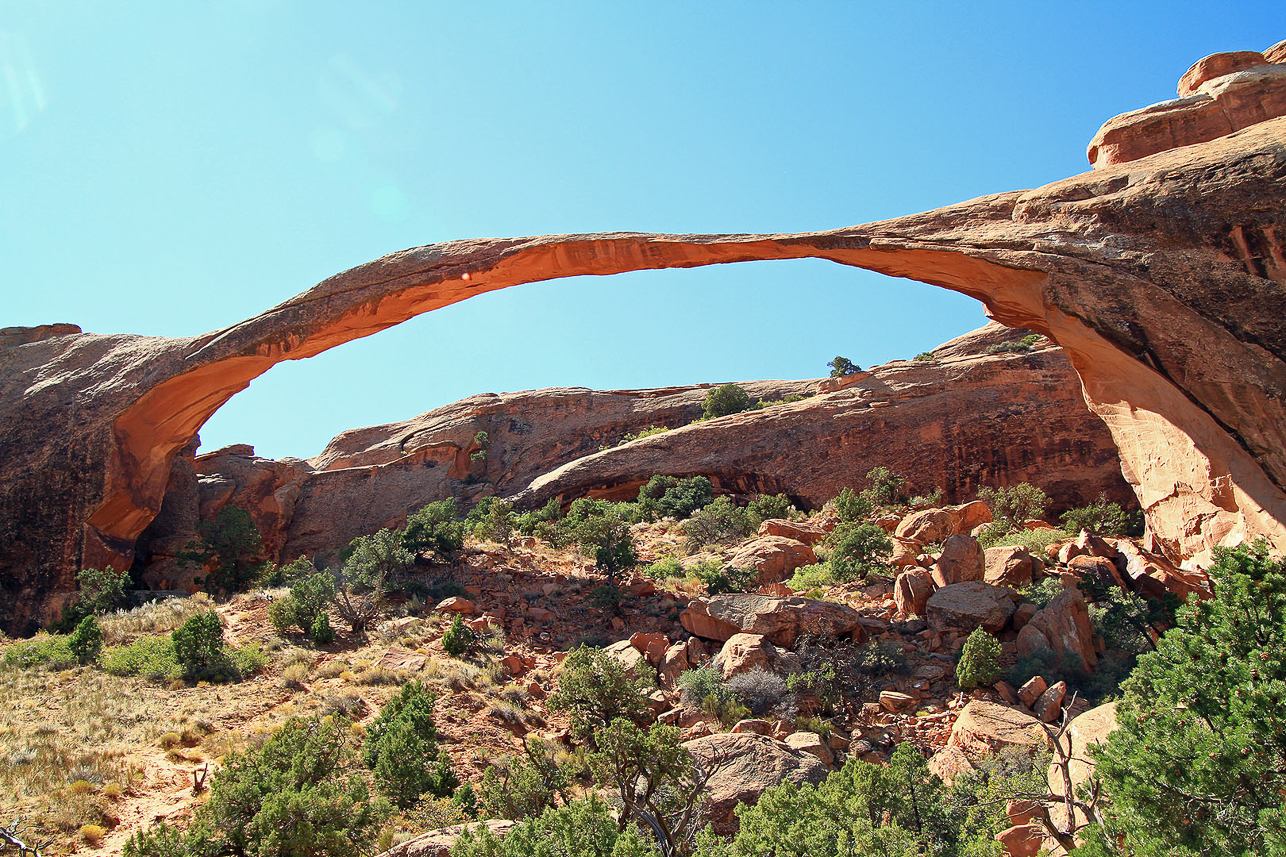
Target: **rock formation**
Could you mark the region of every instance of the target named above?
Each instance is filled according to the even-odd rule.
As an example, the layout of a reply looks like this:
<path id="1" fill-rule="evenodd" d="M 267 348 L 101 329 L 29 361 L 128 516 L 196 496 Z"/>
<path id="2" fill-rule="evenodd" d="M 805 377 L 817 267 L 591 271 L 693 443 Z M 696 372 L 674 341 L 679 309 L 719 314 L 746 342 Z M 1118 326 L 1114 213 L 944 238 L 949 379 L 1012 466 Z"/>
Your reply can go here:
<path id="1" fill-rule="evenodd" d="M 471 296 L 517 284 L 572 276 L 755 260 L 815 257 L 921 281 L 974 296 L 998 322 L 1047 334 L 1064 348 L 1082 382 L 1086 402 L 1109 426 L 1148 521 L 1150 543 L 1174 560 L 1203 559 L 1211 547 L 1261 535 L 1286 550 L 1286 325 L 1286 118 L 1269 118 L 1230 134 L 1099 169 L 1033 190 L 1000 193 L 919 215 L 827 232 L 786 235 L 650 235 L 630 233 L 445 242 L 396 253 L 346 272 L 243 323 L 201 336 L 180 338 L 85 334 L 58 325 L 0 331 L 0 628 L 21 634 L 49 615 L 79 566 L 130 565 L 137 538 L 159 512 L 174 459 L 218 406 L 279 361 L 309 356 Z"/>

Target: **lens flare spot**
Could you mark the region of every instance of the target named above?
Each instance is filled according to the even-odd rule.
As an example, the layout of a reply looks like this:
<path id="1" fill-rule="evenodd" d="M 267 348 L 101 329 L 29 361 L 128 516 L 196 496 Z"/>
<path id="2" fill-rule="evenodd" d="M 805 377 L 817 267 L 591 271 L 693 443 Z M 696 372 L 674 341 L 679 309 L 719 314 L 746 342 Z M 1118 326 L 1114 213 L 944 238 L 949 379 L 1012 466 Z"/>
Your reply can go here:
<path id="1" fill-rule="evenodd" d="M 47 101 L 43 86 L 23 37 L 19 35 L 0 31 L 0 140 L 17 135 L 28 128 L 37 115 L 45 109 Z"/>

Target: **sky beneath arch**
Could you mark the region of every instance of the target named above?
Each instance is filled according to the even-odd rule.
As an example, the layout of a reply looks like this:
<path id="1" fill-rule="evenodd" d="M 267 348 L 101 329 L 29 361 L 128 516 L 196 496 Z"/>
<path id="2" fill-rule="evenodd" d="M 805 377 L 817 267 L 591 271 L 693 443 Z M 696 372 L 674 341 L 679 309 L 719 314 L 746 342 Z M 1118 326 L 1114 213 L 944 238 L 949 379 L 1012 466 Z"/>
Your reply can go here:
<path id="1" fill-rule="evenodd" d="M 1036 186 L 1086 170 L 1085 145 L 1104 119 L 1174 96 L 1177 79 L 1196 60 L 1213 52 L 1264 48 L 1286 37 L 1286 5 L 1280 2 L 980 3 L 755 2 L 335 3 L 294 0 L 93 3 L 0 0 L 0 326 L 70 321 L 92 332 L 190 336 L 244 320 L 340 271 L 405 247 L 458 238 L 627 230 L 669 232 L 773 232 L 829 229 L 908 214 L 995 192 Z M 227 404 L 202 430 L 202 450 L 248 441 L 264 456 L 313 455 L 343 429 L 406 418 L 471 394 L 557 386 L 616 388 L 823 375 L 836 353 L 865 366 L 911 356 L 985 322 L 979 303 L 948 292 L 812 259 L 552 281 L 486 294 L 313 358 L 278 365 Z"/>

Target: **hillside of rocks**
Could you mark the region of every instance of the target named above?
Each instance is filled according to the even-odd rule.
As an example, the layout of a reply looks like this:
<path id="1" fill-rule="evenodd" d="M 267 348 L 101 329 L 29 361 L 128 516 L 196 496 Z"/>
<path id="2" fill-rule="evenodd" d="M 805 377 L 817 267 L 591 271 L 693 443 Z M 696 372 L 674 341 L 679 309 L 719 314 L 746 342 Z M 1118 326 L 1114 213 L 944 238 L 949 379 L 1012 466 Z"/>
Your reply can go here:
<path id="1" fill-rule="evenodd" d="M 0 627 L 29 633 L 68 597 L 77 567 L 131 566 L 138 538 L 160 511 L 175 456 L 192 444 L 202 424 L 229 398 L 281 360 L 300 359 L 477 294 L 518 284 L 581 275 L 768 259 L 812 257 L 919 280 L 975 297 L 1002 323 L 1048 335 L 1062 347 L 1081 380 L 1086 401 L 1110 431 L 1148 524 L 1148 543 L 1175 561 L 1207 562 L 1212 547 L 1261 536 L 1286 549 L 1286 417 L 1281 390 L 1286 389 L 1285 288 L 1286 160 L 1280 48 L 1245 57 L 1208 60 L 1186 83 L 1197 91 L 1133 121 L 1128 115 L 1111 120 L 1091 150 L 1095 170 L 1034 190 L 1003 193 L 900 219 L 812 234 L 671 236 L 628 233 L 444 242 L 395 253 L 331 278 L 306 292 L 229 329 L 183 338 L 84 333 L 72 323 L 4 329 L 0 336 L 0 593 Z"/>
<path id="2" fill-rule="evenodd" d="M 332 556 L 357 536 L 402 524 L 409 513 L 432 501 L 453 497 L 464 507 L 484 496 L 513 497 L 523 509 L 557 497 L 564 506 L 581 496 L 633 499 L 652 474 L 708 477 L 721 494 L 786 493 L 803 508 L 818 508 L 845 487 L 864 487 L 864 473 L 883 465 L 908 478 L 913 491 L 942 489 L 950 502 L 971 499 L 980 487 L 1041 483 L 1057 512 L 1093 501 L 1100 493 L 1128 505 L 1133 501 L 1106 428 L 1084 406 L 1076 378 L 1060 349 L 1045 340 L 1032 351 L 987 354 L 985 349 L 1018 341 L 1027 333 L 992 324 L 938 347 L 933 360 L 897 361 L 843 380 L 843 388 L 819 393 L 837 381 L 761 381 L 742 384 L 753 400 L 807 399 L 701 422 L 702 401 L 713 385 L 631 391 L 547 390 L 476 396 L 399 423 L 346 431 L 310 460 L 257 458 L 247 445 L 194 456 L 191 449 L 176 457 L 160 514 L 139 539 L 140 572 L 152 588 L 187 588 L 194 572 L 173 562 L 173 555 L 195 537 L 197 523 L 231 504 L 251 512 L 265 544 L 264 558 L 278 563 L 301 555 Z M 671 431 L 624 443 L 623 437 L 659 425 Z M 487 433 L 488 449 L 478 458 L 477 432 Z"/>

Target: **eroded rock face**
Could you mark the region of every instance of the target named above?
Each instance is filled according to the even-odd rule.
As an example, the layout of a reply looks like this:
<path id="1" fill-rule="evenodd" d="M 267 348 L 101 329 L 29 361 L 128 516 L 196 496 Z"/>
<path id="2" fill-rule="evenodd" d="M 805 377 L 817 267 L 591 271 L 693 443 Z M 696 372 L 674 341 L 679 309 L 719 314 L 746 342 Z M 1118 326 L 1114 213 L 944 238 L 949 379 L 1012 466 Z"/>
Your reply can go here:
<path id="1" fill-rule="evenodd" d="M 1274 59 L 1253 51 L 1225 52 L 1206 57 L 1196 63 L 1180 78 L 1177 90 L 1179 98 L 1117 116 L 1105 123 L 1089 144 L 1088 159 L 1096 167 L 1112 166 L 1179 147 L 1206 142 L 1286 114 L 1286 66 L 1274 49 L 1269 50 Z"/>
<path id="2" fill-rule="evenodd" d="M 754 805 L 765 790 L 788 780 L 798 785 L 805 783 L 819 784 L 828 774 L 826 766 L 814 755 L 788 746 L 771 738 L 751 733 L 732 734 L 727 733 L 712 735 L 686 742 L 684 746 L 702 767 L 714 770 L 707 784 L 707 807 L 710 821 L 716 832 L 727 833 L 736 830 L 735 806 L 741 803 Z"/>
<path id="3" fill-rule="evenodd" d="M 79 567 L 131 564 L 136 540 L 160 510 L 173 459 L 221 404 L 281 360 L 303 358 L 488 290 L 561 277 L 765 259 L 815 257 L 942 286 L 980 299 L 997 321 L 1047 334 L 1064 348 L 1082 382 L 1085 400 L 1110 429 L 1148 522 L 1149 547 L 1176 561 L 1207 558 L 1210 547 L 1262 536 L 1286 550 L 1286 302 L 1286 121 L 1265 106 L 1280 93 L 1280 64 L 1220 76 L 1202 86 L 1236 100 L 1251 85 L 1265 87 L 1257 109 L 1251 97 L 1235 109 L 1257 123 L 1219 138 L 1142 157 L 1032 190 L 996 194 L 920 215 L 817 234 L 669 236 L 626 233 L 446 242 L 396 253 L 338 275 L 244 323 L 197 337 L 171 338 L 76 333 L 72 327 L 4 332 L 0 351 L 0 628 L 25 633 L 57 610 Z M 863 381 L 827 397 L 855 395 Z M 743 416 L 711 423 L 736 426 Z"/>

